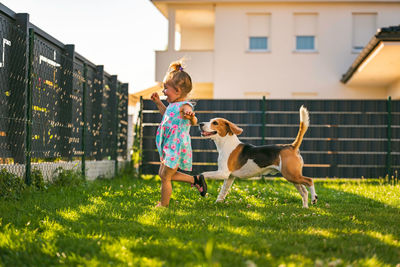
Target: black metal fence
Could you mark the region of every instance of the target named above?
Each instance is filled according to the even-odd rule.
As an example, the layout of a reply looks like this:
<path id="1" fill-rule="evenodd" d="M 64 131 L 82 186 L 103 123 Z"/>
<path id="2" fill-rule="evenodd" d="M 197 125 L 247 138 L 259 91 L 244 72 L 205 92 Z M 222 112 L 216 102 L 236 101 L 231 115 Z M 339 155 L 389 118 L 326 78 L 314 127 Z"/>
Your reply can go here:
<path id="1" fill-rule="evenodd" d="M 106 73 L 103 66 L 95 65 L 76 52 L 73 45 L 65 45 L 29 22 L 29 14 L 16 14 L 0 3 L 0 115 L 0 165 L 24 166 L 19 174 L 29 180 L 31 162 L 56 161 L 81 161 L 83 172 L 85 168 L 85 160 L 90 159 L 96 160 L 109 159 L 114 160 L 127 158 L 127 132 L 128 84 L 118 81 L 117 76 Z"/>
<path id="2" fill-rule="evenodd" d="M 239 136 L 241 141 L 255 145 L 285 143 L 292 143 L 297 135 L 299 124 L 299 107 L 304 104 L 310 111 L 310 125 L 300 149 L 305 164 L 304 174 L 311 177 L 370 178 L 376 178 L 394 175 L 400 169 L 400 101 L 393 101 L 389 98 L 388 100 L 241 100 L 198 100 L 194 110 L 200 122 L 216 117 L 223 117 L 237 124 L 244 129 L 243 134 Z M 157 174 L 159 165 L 159 158 L 155 145 L 155 132 L 161 120 L 161 116 L 154 103 L 149 100 L 143 100 L 141 109 L 142 131 L 141 135 L 142 157 L 141 171 L 145 174 Z M 218 155 L 213 141 L 201 139 L 198 127 L 191 127 L 193 158 L 193 174 L 217 169 L 216 163 Z"/>

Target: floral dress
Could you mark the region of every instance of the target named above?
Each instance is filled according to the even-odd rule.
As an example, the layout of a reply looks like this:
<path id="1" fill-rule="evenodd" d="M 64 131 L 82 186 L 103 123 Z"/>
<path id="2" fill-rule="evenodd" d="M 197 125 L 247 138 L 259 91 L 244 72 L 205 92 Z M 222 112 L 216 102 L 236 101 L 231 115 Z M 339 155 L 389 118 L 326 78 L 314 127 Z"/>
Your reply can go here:
<path id="1" fill-rule="evenodd" d="M 182 105 L 189 104 L 193 109 L 193 105 L 187 101 L 178 102 L 169 104 L 163 116 L 162 121 L 157 129 L 156 140 L 156 144 L 160 157 L 160 161 L 165 165 L 173 169 L 177 167 L 188 172 L 192 170 L 192 155 L 191 142 L 189 133 L 190 129 L 190 121 L 182 117 L 180 113 L 180 109 Z"/>

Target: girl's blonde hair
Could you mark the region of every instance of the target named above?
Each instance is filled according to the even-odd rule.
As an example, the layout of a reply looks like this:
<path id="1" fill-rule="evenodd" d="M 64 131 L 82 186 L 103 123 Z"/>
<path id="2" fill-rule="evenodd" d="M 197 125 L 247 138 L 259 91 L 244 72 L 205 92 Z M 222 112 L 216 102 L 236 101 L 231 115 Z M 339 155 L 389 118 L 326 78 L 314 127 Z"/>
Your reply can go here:
<path id="1" fill-rule="evenodd" d="M 184 71 L 184 63 L 183 65 L 184 58 L 179 60 L 171 63 L 167 72 L 164 78 L 163 83 L 168 84 L 177 89 L 179 88 L 184 96 L 188 95 L 191 92 L 192 88 L 192 82 L 191 78 L 188 73 Z"/>

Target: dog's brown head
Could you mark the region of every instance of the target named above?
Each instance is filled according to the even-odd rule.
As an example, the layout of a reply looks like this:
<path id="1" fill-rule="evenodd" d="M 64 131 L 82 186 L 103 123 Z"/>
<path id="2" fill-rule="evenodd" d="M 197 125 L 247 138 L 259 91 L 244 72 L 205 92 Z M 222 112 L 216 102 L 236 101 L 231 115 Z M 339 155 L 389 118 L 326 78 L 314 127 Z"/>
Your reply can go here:
<path id="1" fill-rule="evenodd" d="M 233 123 L 225 119 L 221 118 L 214 118 L 209 121 L 210 122 L 205 122 L 199 123 L 199 125 L 202 137 L 209 138 L 226 137 L 224 136 L 231 135 L 240 135 L 243 131 L 244 130 Z"/>

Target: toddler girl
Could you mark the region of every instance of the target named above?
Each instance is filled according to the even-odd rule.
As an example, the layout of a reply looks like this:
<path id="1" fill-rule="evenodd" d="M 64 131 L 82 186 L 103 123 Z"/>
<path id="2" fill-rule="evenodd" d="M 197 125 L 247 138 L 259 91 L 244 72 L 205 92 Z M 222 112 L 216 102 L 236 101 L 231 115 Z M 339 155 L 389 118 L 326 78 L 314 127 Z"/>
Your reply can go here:
<path id="1" fill-rule="evenodd" d="M 157 93 L 153 93 L 151 96 L 152 101 L 156 104 L 160 112 L 163 116 L 162 120 L 157 130 L 156 140 L 156 144 L 160 157 L 161 164 L 159 171 L 159 175 L 161 178 L 161 202 L 156 206 L 162 206 L 167 207 L 169 203 L 172 191 L 171 181 L 177 181 L 186 182 L 196 186 L 202 196 L 206 196 L 207 186 L 203 176 L 191 176 L 177 171 L 179 168 L 186 171 L 191 171 L 192 167 L 192 157 L 191 142 L 189 133 L 191 125 L 197 124 L 197 119 L 193 110 L 193 106 L 187 99 L 188 94 L 192 89 L 192 84 L 191 77 L 184 71 L 181 60 L 170 64 L 169 69 L 163 81 L 163 92 L 169 104 L 167 108 L 161 101 Z"/>

